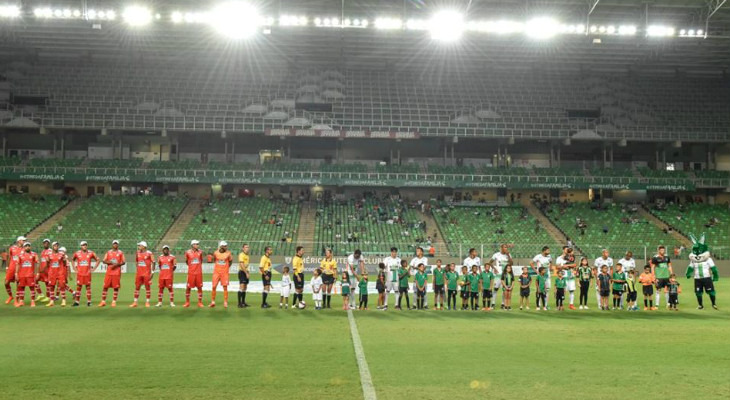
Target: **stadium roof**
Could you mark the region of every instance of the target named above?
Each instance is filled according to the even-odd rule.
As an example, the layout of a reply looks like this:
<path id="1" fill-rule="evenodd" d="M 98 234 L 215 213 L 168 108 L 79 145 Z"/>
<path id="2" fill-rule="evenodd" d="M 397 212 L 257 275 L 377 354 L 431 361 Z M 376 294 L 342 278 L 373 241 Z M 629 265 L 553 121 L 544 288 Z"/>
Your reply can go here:
<path id="1" fill-rule="evenodd" d="M 403 68 L 415 65 L 445 65 L 538 68 L 608 70 L 690 71 L 725 72 L 730 65 L 730 3 L 722 0 L 559 0 L 537 1 L 501 0 L 441 1 L 419 0 L 308 0 L 262 1 L 256 3 L 262 15 L 278 18 L 283 15 L 303 15 L 308 17 L 359 18 L 375 21 L 379 17 L 399 18 L 404 21 L 413 18 L 427 18 L 439 9 L 450 8 L 465 14 L 468 20 L 493 20 L 506 19 L 528 21 L 532 18 L 549 16 L 565 23 L 592 25 L 634 25 L 644 32 L 649 26 L 659 25 L 682 29 L 703 30 L 708 37 L 648 37 L 642 33 L 633 36 L 563 35 L 544 41 L 537 41 L 523 36 L 482 34 L 468 31 L 459 42 L 448 46 L 435 43 L 424 32 L 404 30 L 384 31 L 373 29 L 328 29 L 313 27 L 279 27 L 275 23 L 267 33 L 244 43 L 231 43 L 217 36 L 207 26 L 170 23 L 169 16 L 172 11 L 196 11 L 212 7 L 216 2 L 178 1 L 159 1 L 148 3 L 161 19 L 142 29 L 129 28 L 120 19 L 97 23 L 80 19 L 41 20 L 32 16 L 35 7 L 78 7 L 79 2 L 66 0 L 24 1 L 22 17 L 12 20 L 0 20 L 0 56 L 25 59 L 81 57 L 85 59 L 126 58 L 163 59 L 196 58 L 211 52 L 305 66 L 327 63 L 336 67 Z M 90 1 L 88 7 L 123 9 L 130 1 Z"/>

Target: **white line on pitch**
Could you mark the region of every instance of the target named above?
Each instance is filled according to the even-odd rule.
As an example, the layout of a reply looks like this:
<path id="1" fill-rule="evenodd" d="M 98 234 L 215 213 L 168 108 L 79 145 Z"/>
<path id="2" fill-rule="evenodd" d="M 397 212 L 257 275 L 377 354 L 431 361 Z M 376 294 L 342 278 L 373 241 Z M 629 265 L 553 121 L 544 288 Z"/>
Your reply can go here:
<path id="1" fill-rule="evenodd" d="M 359 371 L 361 384 L 364 398 L 366 400 L 376 400 L 376 393 L 373 385 L 372 380 L 359 335 L 355 319 L 351 310 L 348 310 L 348 317 L 352 339 Z"/>

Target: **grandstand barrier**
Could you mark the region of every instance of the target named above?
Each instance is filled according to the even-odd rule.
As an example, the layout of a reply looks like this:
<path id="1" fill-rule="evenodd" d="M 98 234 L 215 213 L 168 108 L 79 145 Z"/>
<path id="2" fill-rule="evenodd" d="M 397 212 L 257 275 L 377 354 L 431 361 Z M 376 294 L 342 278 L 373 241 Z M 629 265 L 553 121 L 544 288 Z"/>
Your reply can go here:
<path id="1" fill-rule="evenodd" d="M 722 187 L 730 187 L 730 180 L 722 180 L 704 179 L 694 182 L 688 178 L 659 177 L 653 178 L 639 177 L 547 176 L 504 175 L 486 174 L 387 173 L 379 172 L 276 171 L 254 170 L 218 170 L 127 168 L 48 167 L 5 166 L 0 168 L 0 179 L 11 180 L 89 182 L 146 182 L 169 183 L 252 184 L 285 185 L 325 185 L 382 187 L 485 188 L 548 189 L 588 189 L 694 191 L 697 183 L 701 184 L 709 180 Z"/>

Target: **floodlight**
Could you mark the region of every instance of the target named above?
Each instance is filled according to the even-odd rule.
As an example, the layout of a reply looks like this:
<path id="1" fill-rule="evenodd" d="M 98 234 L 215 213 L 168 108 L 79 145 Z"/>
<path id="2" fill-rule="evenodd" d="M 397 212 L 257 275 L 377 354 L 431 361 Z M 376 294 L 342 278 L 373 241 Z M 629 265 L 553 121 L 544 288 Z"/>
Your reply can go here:
<path id="1" fill-rule="evenodd" d="M 369 23 L 367 19 L 363 19 L 361 22 L 361 26 L 365 28 L 366 27 L 370 24 Z"/>
<path id="2" fill-rule="evenodd" d="M 323 21 L 323 25 L 326 26 L 330 26 L 331 24 L 331 20 L 329 18 L 325 18 Z"/>
<path id="3" fill-rule="evenodd" d="M 45 10 L 41 8 L 35 8 L 34 11 L 34 15 L 39 18 L 44 16 L 44 12 Z"/>
<path id="4" fill-rule="evenodd" d="M 112 20 L 116 19 L 116 13 L 112 10 L 108 10 L 106 13 L 106 17 L 108 20 Z"/>
<path id="5" fill-rule="evenodd" d="M 103 19 L 106 18 L 106 13 L 103 11 L 99 11 L 97 14 L 99 18 Z"/>
<path id="6" fill-rule="evenodd" d="M 211 12 L 209 23 L 221 34 L 232 39 L 244 39 L 253 36 L 264 22 L 260 16 L 257 9 L 249 4 L 238 2 L 228 2 L 217 7 Z"/>
<path id="7" fill-rule="evenodd" d="M 663 26 L 656 25 L 648 26 L 647 32 L 647 36 L 658 37 L 673 36 L 675 32 L 674 28 Z"/>
<path id="8" fill-rule="evenodd" d="M 704 35 L 704 31 L 700 29 L 701 30 L 697 30 L 697 32 L 696 32 L 698 36 L 702 36 Z"/>
<path id="9" fill-rule="evenodd" d="M 690 36 L 694 36 L 695 34 L 695 30 L 693 29 L 689 29 L 691 30 L 688 30 L 687 34 Z"/>
<path id="10" fill-rule="evenodd" d="M 298 19 L 298 25 L 302 26 L 306 26 L 308 22 L 307 17 L 303 16 L 300 16 Z"/>
<path id="11" fill-rule="evenodd" d="M 609 25 L 606 30 L 608 34 L 614 34 L 616 32 L 616 28 L 612 25 Z"/>
<path id="12" fill-rule="evenodd" d="M 581 24 L 580 24 L 576 26 L 576 33 L 584 34 L 585 32 L 585 26 Z"/>
<path id="13" fill-rule="evenodd" d="M 332 18 L 331 22 L 332 24 L 332 26 L 339 26 L 339 20 L 336 18 Z"/>
<path id="14" fill-rule="evenodd" d="M 63 17 L 66 18 L 70 18 L 72 15 L 72 11 L 69 9 L 64 9 L 63 12 Z"/>
<path id="15" fill-rule="evenodd" d="M 590 32 L 593 33 L 597 32 L 598 28 L 596 25 L 592 25 L 590 28 Z"/>
<path id="16" fill-rule="evenodd" d="M 19 16 L 20 16 L 20 9 L 16 6 L 12 6 L 8 5 L 10 6 L 0 6 L 0 17 L 9 18 L 15 18 Z"/>
<path id="17" fill-rule="evenodd" d="M 61 18 L 63 15 L 63 10 L 59 9 L 55 9 L 53 13 L 54 17 Z"/>
<path id="18" fill-rule="evenodd" d="M 604 26 L 599 26 L 598 30 L 600 34 L 601 33 L 605 33 L 606 31 L 606 27 Z"/>
<path id="19" fill-rule="evenodd" d="M 353 22 L 353 26 L 360 26 L 360 20 L 358 19 L 354 19 Z"/>
<path id="20" fill-rule="evenodd" d="M 526 34 L 530 37 L 537 39 L 546 39 L 550 38 L 554 36 L 559 32 L 560 28 L 559 23 L 555 20 L 551 18 L 542 17 L 533 19 L 526 24 L 525 27 Z"/>
<path id="21" fill-rule="evenodd" d="M 321 26 L 322 22 L 323 21 L 319 18 L 315 18 L 314 21 L 315 25 L 317 26 Z"/>
<path id="22" fill-rule="evenodd" d="M 72 15 L 74 16 L 72 17 L 78 18 L 82 15 L 81 14 L 80 10 L 73 10 Z"/>
<path id="23" fill-rule="evenodd" d="M 344 20 L 343 23 L 344 26 L 348 26 L 348 27 L 352 25 L 352 21 L 348 18 Z"/>
<path id="24" fill-rule="evenodd" d="M 397 18 L 377 18 L 374 23 L 376 29 L 388 30 L 397 29 L 402 29 L 403 23 L 401 19 Z"/>
<path id="25" fill-rule="evenodd" d="M 630 25 L 623 25 L 619 27 L 618 33 L 621 35 L 635 35 L 637 31 L 637 30 L 636 26 Z"/>
<path id="26" fill-rule="evenodd" d="M 171 15 L 171 21 L 176 24 L 180 23 L 183 21 L 183 17 L 184 18 L 182 13 L 178 11 L 174 11 Z"/>
<path id="27" fill-rule="evenodd" d="M 428 28 L 431 34 L 432 39 L 445 42 L 453 42 L 461 38 L 465 27 L 463 14 L 450 10 L 445 10 L 435 13 L 431 19 L 430 18 Z"/>
<path id="28" fill-rule="evenodd" d="M 142 6 L 134 5 L 126 8 L 123 13 L 123 18 L 128 25 L 132 26 L 139 27 L 147 25 L 151 22 L 153 17 L 151 12 L 149 8 Z"/>
<path id="29" fill-rule="evenodd" d="M 87 19 L 96 19 L 97 15 L 96 11 L 92 9 L 91 9 L 86 12 Z"/>

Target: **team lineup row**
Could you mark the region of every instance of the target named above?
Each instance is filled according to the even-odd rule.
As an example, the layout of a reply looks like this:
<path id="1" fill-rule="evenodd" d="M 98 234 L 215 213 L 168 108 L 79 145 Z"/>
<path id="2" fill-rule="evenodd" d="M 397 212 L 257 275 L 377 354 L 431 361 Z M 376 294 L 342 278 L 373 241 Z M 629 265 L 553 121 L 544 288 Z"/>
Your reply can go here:
<path id="1" fill-rule="evenodd" d="M 615 264 L 607 249 L 590 265 L 586 256 L 577 261 L 571 247 L 564 246 L 561 254 L 554 262 L 547 245 L 521 272 L 515 273 L 507 244 L 502 246 L 486 263 L 482 262 L 475 249 L 470 249 L 459 271 L 454 263 L 443 266 L 439 259 L 432 267 L 419 246 L 410 262 L 399 257 L 397 247 L 379 264 L 375 284 L 378 293 L 377 310 L 388 310 L 388 294 L 396 294 L 395 309 L 401 309 L 404 296 L 407 309 L 428 309 L 427 292 L 432 292 L 435 310 L 493 310 L 498 300 L 502 309 L 511 310 L 513 290 L 519 290 L 519 308 L 529 310 L 531 290 L 534 284 L 536 309 L 548 310 L 551 293 L 555 298 L 555 307 L 562 311 L 568 295 L 568 309 L 575 310 L 574 293 L 579 290 L 579 309 L 588 309 L 588 296 L 591 280 L 595 282 L 596 301 L 601 310 L 618 309 L 637 310 L 637 290 L 640 285 L 644 298 L 644 310 L 657 310 L 663 291 L 667 307 L 676 310 L 681 290 L 665 248 L 661 246 L 640 274 L 630 251 Z M 113 293 L 111 306 L 116 308 L 122 270 L 127 261 L 116 240 L 112 241 L 110 250 L 101 259 L 82 240 L 79 250 L 70 255 L 59 243 L 44 239 L 40 255 L 32 251 L 32 244 L 20 235 L 8 251 L 10 260 L 5 279 L 5 287 L 9 297 L 5 303 L 21 307 L 25 305 L 25 290 L 30 289 L 31 307 L 36 306 L 36 299 L 51 308 L 59 298 L 62 306 L 66 306 L 66 293 L 71 292 L 74 307 L 81 303 L 81 290 L 85 289 L 87 306 L 91 306 L 91 274 L 103 263 L 106 267 L 100 307 L 105 307 L 109 288 Z M 325 257 L 309 282 L 316 309 L 331 308 L 331 299 L 337 280 L 344 300 L 343 309 L 367 309 L 369 279 L 364 258 L 359 250 L 348 256 L 345 267 L 340 270 L 330 250 L 326 250 Z M 173 279 L 178 259 L 163 245 L 161 254 L 156 259 L 143 240 L 137 244 L 134 300 L 130 307 L 138 307 L 140 291 L 145 286 L 145 306 L 150 307 L 152 277 L 158 272 L 158 307 L 162 306 L 164 290 L 169 292 L 170 306 L 174 307 Z M 287 308 L 293 285 L 292 307 L 304 308 L 304 247 L 298 246 L 290 266 L 283 267 L 280 284 L 280 308 Z M 707 292 L 716 310 L 714 282 L 719 279 L 713 260 L 708 256 L 696 260 L 692 258 L 685 277 L 693 278 L 699 308 L 703 309 L 702 296 Z M 226 242 L 222 240 L 213 254 L 214 267 L 209 307 L 215 307 L 218 287 L 223 287 L 223 307 L 228 307 L 229 270 L 234 260 Z M 190 307 L 191 289 L 197 289 L 198 307 L 203 307 L 203 254 L 196 239 L 184 255 L 188 270 L 184 307 Z M 249 266 L 249 246 L 244 244 L 238 257 L 238 308 L 248 307 L 246 296 L 251 277 Z M 272 248 L 267 246 L 258 266 L 263 287 L 261 308 L 271 308 L 267 301 L 272 288 Z M 67 284 L 72 272 L 76 274 L 76 291 Z M 13 282 L 16 286 L 15 297 L 12 291 Z M 45 284 L 45 297 L 40 286 Z M 457 305 L 457 295 L 462 301 Z"/>

